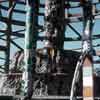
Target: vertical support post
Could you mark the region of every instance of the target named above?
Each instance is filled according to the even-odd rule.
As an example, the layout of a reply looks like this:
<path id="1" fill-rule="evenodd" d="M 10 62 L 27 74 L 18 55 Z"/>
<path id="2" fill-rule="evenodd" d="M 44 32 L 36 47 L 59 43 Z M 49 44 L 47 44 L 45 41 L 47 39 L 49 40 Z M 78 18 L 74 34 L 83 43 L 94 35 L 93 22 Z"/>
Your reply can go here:
<path id="1" fill-rule="evenodd" d="M 10 48 L 11 36 L 12 30 L 11 32 L 12 29 L 11 22 L 13 11 L 14 8 L 16 3 L 14 1 L 10 0 L 9 3 L 8 15 L 7 18 L 8 16 L 7 25 L 7 35 L 6 42 L 7 40 L 6 45 L 6 50 L 5 54 L 6 58 L 5 65 L 5 72 L 8 72 L 9 70 L 10 56 Z"/>
<path id="2" fill-rule="evenodd" d="M 25 40 L 25 45 L 24 54 L 25 52 L 24 56 L 25 55 L 24 57 L 25 63 L 23 77 L 24 84 L 21 85 L 23 86 L 22 89 L 23 87 L 25 88 L 21 91 L 23 91 L 25 96 L 27 96 L 24 98 L 31 98 L 31 97 L 33 93 L 33 74 L 34 74 L 33 72 L 35 67 L 36 59 L 36 54 L 35 56 L 36 51 L 36 47 L 37 35 L 36 26 L 38 23 L 38 19 L 35 13 L 37 12 L 37 7 L 35 10 L 36 3 L 38 3 L 38 0 L 26 0 L 26 25 Z"/>
<path id="3" fill-rule="evenodd" d="M 83 36 L 82 40 L 83 38 L 82 43 L 82 52 L 86 52 L 86 56 L 83 63 L 83 100 L 94 100 L 94 95 L 93 90 L 94 92 L 93 85 L 93 68 L 92 49 L 93 51 L 92 44 L 92 34 L 93 22 L 92 7 L 92 2 L 93 1 L 90 0 L 86 1 L 83 5 L 83 9 L 84 23 Z"/>
<path id="4" fill-rule="evenodd" d="M 46 0 L 45 9 L 45 34 L 46 38 L 45 43 L 45 47 L 51 47 L 61 49 L 63 48 L 64 40 L 64 33 L 65 29 L 64 31 L 65 27 L 64 22 L 65 16 L 64 5 L 64 1 L 62 0 Z"/>
<path id="5" fill-rule="evenodd" d="M 48 56 L 49 54 L 49 57 L 53 58 L 56 54 L 58 52 L 62 49 L 63 49 L 64 39 L 65 25 L 64 23 L 65 17 L 64 2 L 66 1 L 62 0 L 46 0 L 45 7 L 45 38 L 46 36 L 44 47 L 45 49 L 46 47 L 48 55 L 47 53 Z M 48 53 L 48 50 L 50 52 Z"/>

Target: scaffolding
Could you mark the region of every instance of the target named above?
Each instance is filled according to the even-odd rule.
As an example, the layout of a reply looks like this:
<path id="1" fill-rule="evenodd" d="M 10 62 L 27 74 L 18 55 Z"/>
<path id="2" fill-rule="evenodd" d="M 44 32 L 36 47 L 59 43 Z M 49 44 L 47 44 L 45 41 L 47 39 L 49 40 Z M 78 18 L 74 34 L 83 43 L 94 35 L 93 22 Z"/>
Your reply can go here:
<path id="1" fill-rule="evenodd" d="M 4 63 L 0 66 L 0 70 L 2 79 L 6 80 L 6 84 L 12 90 L 10 96 L 14 96 L 14 98 L 22 98 L 26 100 L 33 98 L 34 99 L 66 99 L 75 100 L 79 99 L 88 100 L 99 100 L 100 94 L 96 92 L 95 88 L 97 83 L 95 82 L 96 78 L 100 79 L 96 72 L 95 74 L 94 68 L 95 64 L 100 64 L 100 59 L 96 61 L 94 56 L 100 57 L 100 52 L 97 48 L 100 44 L 94 45 L 93 41 L 99 40 L 100 34 L 93 34 L 93 28 L 96 21 L 100 19 L 100 11 L 98 5 L 100 5 L 100 1 L 98 0 L 41 0 L 0 0 L 0 22 L 4 24 L 4 29 L 0 29 L 0 40 L 6 45 L 0 44 L 0 52 L 4 52 L 4 56 L 3 58 L 0 56 Z M 76 41 L 81 41 L 81 48 L 73 48 L 73 47 L 69 50 L 65 50 L 64 43 L 66 42 L 70 42 L 73 44 L 77 44 Z M 13 44 L 17 48 L 18 52 L 14 56 L 12 61 L 11 59 L 11 50 Z M 77 36 L 72 36 L 66 37 L 66 32 L 70 28 L 71 32 Z M 20 45 L 20 41 L 15 42 L 16 38 L 25 40 L 24 46 Z M 80 27 L 79 22 L 81 23 L 82 30 L 80 33 L 75 26 Z M 8 96 L 7 92 L 2 92 L 0 96 Z M 42 45 L 37 42 L 42 42 Z M 65 47 L 67 48 L 68 43 Z M 74 9 L 78 9 L 74 11 Z M 41 33 L 45 33 L 41 35 Z M 14 89 L 13 91 L 12 86 Z M 53 81 L 53 83 L 50 82 Z"/>

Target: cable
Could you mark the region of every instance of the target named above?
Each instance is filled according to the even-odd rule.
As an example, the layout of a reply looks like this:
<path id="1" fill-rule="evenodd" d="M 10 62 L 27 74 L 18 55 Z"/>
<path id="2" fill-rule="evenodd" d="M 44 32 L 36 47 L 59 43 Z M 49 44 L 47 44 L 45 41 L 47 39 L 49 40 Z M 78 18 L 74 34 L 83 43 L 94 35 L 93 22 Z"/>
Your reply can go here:
<path id="1" fill-rule="evenodd" d="M 75 84 L 79 81 L 78 78 L 79 80 L 79 75 L 81 67 L 83 63 L 85 56 L 86 58 L 87 52 L 85 52 L 87 51 L 83 52 L 79 58 L 78 62 L 77 63 L 76 68 L 74 74 L 74 76 L 72 82 L 70 96 L 70 100 L 73 100 L 74 94 L 76 90 L 76 88 Z"/>

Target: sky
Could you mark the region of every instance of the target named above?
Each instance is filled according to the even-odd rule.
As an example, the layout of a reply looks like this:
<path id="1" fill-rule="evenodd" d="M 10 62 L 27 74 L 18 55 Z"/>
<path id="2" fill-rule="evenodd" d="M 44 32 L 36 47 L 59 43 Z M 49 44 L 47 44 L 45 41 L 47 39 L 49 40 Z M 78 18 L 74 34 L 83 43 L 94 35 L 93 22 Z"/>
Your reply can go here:
<path id="1" fill-rule="evenodd" d="M 76 49 L 81 47 L 81 41 L 76 41 L 72 42 L 64 42 L 64 49 L 73 50 L 71 49 Z M 100 34 L 100 20 L 95 20 L 95 22 L 93 30 L 93 35 Z M 71 23 L 72 26 L 81 34 L 82 34 L 83 28 L 83 23 L 81 22 L 77 22 L 79 23 Z M 13 13 L 13 19 L 23 21 L 25 21 L 26 16 L 25 14 Z M 78 36 L 67 26 L 66 27 L 65 35 L 66 37 L 70 37 L 74 38 Z M 24 38 L 18 38 L 13 36 L 10 38 L 14 39 L 15 42 L 23 48 L 24 48 Z M 18 51 L 18 47 L 17 49 L 14 45 L 11 44 L 11 48 L 10 51 L 11 53 L 10 58 L 12 59 L 15 52 Z M 14 31 L 21 30 L 25 30 L 25 27 L 24 26 L 20 26 L 12 25 L 12 30 Z M 70 13 L 76 14 L 78 13 L 82 13 L 82 9 L 80 8 L 73 8 L 75 9 L 70 9 Z M 20 10 L 25 11 L 25 5 L 17 4 L 15 8 L 16 9 Z M 6 24 L 2 22 L 0 22 L 0 29 L 5 30 L 6 28 Z M 44 23 L 44 17 L 40 17 L 39 15 L 39 25 L 43 25 Z M 38 48 L 42 48 L 43 47 L 43 43 L 42 41 L 38 41 L 37 44 Z M 100 44 L 100 39 L 96 39 L 98 40 L 93 40 L 93 45 L 95 45 Z M 4 10 L 0 11 L 2 12 L 2 16 L 7 17 L 7 11 Z M 4 52 L 0 51 L 0 57 L 4 58 L 5 56 Z M 5 41 L 4 41 L 0 39 L 0 45 L 5 45 Z M 8 6 L 8 2 L 4 2 L 6 3 L 2 3 L 3 6 Z M 44 10 L 45 9 L 41 8 L 40 7 L 39 12 L 44 12 Z M 4 60 L 0 60 L 0 65 L 4 64 Z M 44 35 L 44 32 L 40 32 L 39 35 L 42 36 Z M 73 2 L 75 3 L 72 3 L 73 6 L 77 5 L 77 3 Z M 100 4 L 98 4 L 97 9 L 100 9 Z M 100 47 L 97 47 L 94 49 L 99 50 L 100 50 Z M 41 3 L 44 3 L 45 0 L 40 0 Z M 5 39 L 6 38 L 5 36 L 1 37 Z M 97 1 L 99 0 L 92 0 L 96 2 Z M 26 32 L 24 31 L 20 32 L 22 33 Z M 0 37 L 2 34 L 3 33 L 0 33 Z M 66 13 L 66 10 L 65 11 Z"/>

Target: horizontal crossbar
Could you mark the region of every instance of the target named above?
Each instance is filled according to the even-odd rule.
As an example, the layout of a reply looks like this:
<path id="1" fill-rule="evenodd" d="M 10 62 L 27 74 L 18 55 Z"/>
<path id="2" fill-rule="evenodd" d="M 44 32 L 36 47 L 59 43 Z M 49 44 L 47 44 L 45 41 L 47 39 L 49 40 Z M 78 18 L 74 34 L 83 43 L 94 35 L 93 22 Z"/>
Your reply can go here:
<path id="1" fill-rule="evenodd" d="M 32 96 L 32 99 L 45 99 L 43 100 L 48 99 L 55 100 L 59 99 L 63 100 L 62 99 L 70 100 L 70 96 Z M 16 95 L 9 95 L 5 94 L 7 95 L 3 94 L 0 94 L 0 96 L 10 96 L 11 97 L 12 96 L 14 98 L 24 98 L 26 96 Z M 78 100 L 80 100 L 84 97 L 80 96 L 74 97 Z M 100 97 L 94 97 L 94 100 L 100 100 Z"/>
<path id="2" fill-rule="evenodd" d="M 32 96 L 32 99 L 45 99 L 43 100 L 48 99 L 52 99 L 50 100 L 54 99 L 52 100 L 56 99 L 54 100 L 59 99 L 65 99 L 69 100 L 71 98 L 68 96 Z M 18 95 L 14 95 L 11 97 L 18 98 L 24 98 L 25 96 Z M 1 95 L 0 93 L 0 96 L 12 96 L 10 95 L 3 95 L 5 94 Z M 82 99 L 82 97 L 76 97 L 74 98 L 81 99 Z"/>

